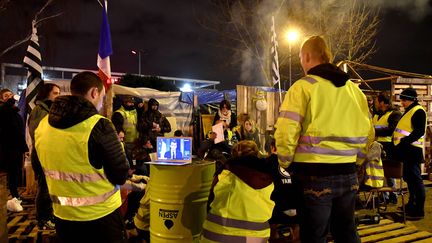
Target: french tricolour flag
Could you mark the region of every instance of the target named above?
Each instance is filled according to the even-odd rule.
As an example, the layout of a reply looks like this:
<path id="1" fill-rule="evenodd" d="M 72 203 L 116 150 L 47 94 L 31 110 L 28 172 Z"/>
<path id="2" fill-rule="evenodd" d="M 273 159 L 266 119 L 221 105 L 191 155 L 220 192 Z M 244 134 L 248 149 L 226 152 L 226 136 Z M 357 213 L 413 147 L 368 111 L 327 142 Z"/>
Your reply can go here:
<path id="1" fill-rule="evenodd" d="M 98 73 L 99 77 L 103 80 L 104 84 L 106 90 L 108 90 L 112 83 L 111 78 L 110 55 L 113 53 L 111 41 L 110 30 L 108 19 L 105 7 L 104 5 L 102 16 L 102 21 L 100 39 L 98 55 L 97 62 L 98 69 Z"/>

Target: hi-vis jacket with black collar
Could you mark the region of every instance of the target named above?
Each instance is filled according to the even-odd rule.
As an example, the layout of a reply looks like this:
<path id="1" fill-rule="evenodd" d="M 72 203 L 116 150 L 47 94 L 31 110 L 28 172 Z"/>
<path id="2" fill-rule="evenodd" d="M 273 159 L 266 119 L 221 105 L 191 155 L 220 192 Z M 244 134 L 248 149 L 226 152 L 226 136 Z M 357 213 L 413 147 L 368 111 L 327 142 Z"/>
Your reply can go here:
<path id="1" fill-rule="evenodd" d="M 340 87 L 336 87 L 334 83 L 317 75 L 308 75 L 297 81 L 288 91 L 280 109 L 280 114 L 276 124 L 275 136 L 278 155 L 280 165 L 285 168 L 289 166 L 291 162 L 336 164 L 356 162 L 359 164 L 363 163 L 367 151 L 367 144 L 374 140 L 374 132 L 368 108 L 367 99 L 358 86 L 351 81 L 346 79 Z"/>
<path id="2" fill-rule="evenodd" d="M 35 132 L 35 145 L 45 174 L 50 196 L 53 202 L 53 211 L 55 216 L 63 220 L 76 221 L 88 221 L 98 219 L 111 213 L 121 206 L 121 200 L 119 186 L 112 184 L 107 178 L 103 168 L 99 169 L 94 168 L 89 161 L 88 150 L 88 142 L 92 129 L 100 119 L 107 119 L 100 115 L 96 114 L 71 127 L 64 129 L 60 129 L 53 127 L 49 124 L 47 115 L 41 122 Z"/>

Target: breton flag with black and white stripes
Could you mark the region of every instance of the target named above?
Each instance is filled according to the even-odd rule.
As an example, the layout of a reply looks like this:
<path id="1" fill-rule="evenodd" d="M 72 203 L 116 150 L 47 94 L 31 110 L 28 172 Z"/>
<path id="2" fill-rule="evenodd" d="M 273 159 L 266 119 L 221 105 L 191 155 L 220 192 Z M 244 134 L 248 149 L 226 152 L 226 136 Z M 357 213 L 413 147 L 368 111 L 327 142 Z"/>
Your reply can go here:
<path id="1" fill-rule="evenodd" d="M 271 74 L 273 85 L 274 85 L 280 82 L 279 64 L 278 57 L 277 47 L 278 47 L 277 35 L 276 34 L 275 27 L 274 16 L 272 16 L 271 36 Z"/>
<path id="2" fill-rule="evenodd" d="M 27 79 L 27 87 L 25 91 L 26 103 L 28 108 L 29 108 L 28 112 L 31 112 L 35 105 L 34 101 L 40 88 L 43 86 L 42 73 L 42 64 L 40 51 L 40 47 L 38 41 L 36 25 L 35 20 L 32 23 L 32 34 L 28 48 L 26 54 L 24 58 L 24 66 L 28 68 Z"/>

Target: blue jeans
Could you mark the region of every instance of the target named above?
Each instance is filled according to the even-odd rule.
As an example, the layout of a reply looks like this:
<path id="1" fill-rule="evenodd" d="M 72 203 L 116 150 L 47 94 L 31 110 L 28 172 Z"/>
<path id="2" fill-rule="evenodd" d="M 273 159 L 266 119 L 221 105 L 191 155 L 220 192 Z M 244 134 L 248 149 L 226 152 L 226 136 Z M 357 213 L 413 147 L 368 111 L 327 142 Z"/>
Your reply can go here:
<path id="1" fill-rule="evenodd" d="M 295 184 L 300 191 L 301 196 L 299 207 L 300 231 L 300 235 L 302 243 L 325 243 L 327 234 L 329 229 L 335 242 L 350 243 L 359 243 L 360 239 L 357 233 L 354 214 L 355 210 L 355 201 L 358 184 L 356 173 L 344 175 L 322 176 L 311 176 L 295 173 L 292 177 Z"/>

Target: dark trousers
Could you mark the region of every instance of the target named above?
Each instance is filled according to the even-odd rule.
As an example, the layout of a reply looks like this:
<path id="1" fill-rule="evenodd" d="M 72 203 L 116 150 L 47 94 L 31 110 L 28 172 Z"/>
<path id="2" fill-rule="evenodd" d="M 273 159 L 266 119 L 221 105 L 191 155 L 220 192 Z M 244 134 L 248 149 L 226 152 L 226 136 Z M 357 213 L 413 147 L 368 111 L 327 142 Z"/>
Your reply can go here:
<path id="1" fill-rule="evenodd" d="M 36 212 L 36 218 L 40 224 L 51 219 L 53 215 L 53 213 L 52 202 L 49 194 L 47 185 L 45 175 L 37 175 L 37 178 L 38 188 L 35 200 Z"/>
<path id="2" fill-rule="evenodd" d="M 335 242 L 348 243 L 359 243 L 360 240 L 356 230 L 354 213 L 355 211 L 355 200 L 358 184 L 356 173 L 344 175 L 322 176 L 311 176 L 295 173 L 292 177 L 295 184 L 301 192 L 301 197 L 299 205 L 300 235 L 302 243 L 325 243 L 329 228 Z"/>
<path id="3" fill-rule="evenodd" d="M 32 166 L 38 186 L 36 195 L 35 200 L 36 214 L 36 218 L 39 224 L 49 220 L 53 217 L 53 213 L 52 202 L 48 190 L 46 179 L 42 167 L 38 158 L 36 154 L 37 154 L 35 149 L 33 145 L 33 149 L 31 155 L 31 160 Z"/>
<path id="4" fill-rule="evenodd" d="M 3 155 L 6 162 L 6 166 L 8 182 L 8 186 L 12 197 L 19 197 L 18 188 L 19 182 L 22 177 L 22 173 L 23 153 L 20 153 L 22 152 L 11 150 L 13 151 L 8 151 Z"/>
<path id="5" fill-rule="evenodd" d="M 124 223 L 120 213 L 120 209 L 116 209 L 115 211 L 101 218 L 95 220 L 89 221 L 73 221 L 63 220 L 56 217 L 56 232 L 61 242 L 68 243 L 73 243 L 80 242 L 78 243 L 97 242 L 112 243 L 116 242 L 127 243 L 127 237 Z"/>
<path id="6" fill-rule="evenodd" d="M 425 189 L 421 175 L 421 171 L 420 164 L 412 161 L 403 161 L 403 178 L 408 185 L 409 195 L 409 200 L 408 204 L 413 208 L 419 212 L 424 212 L 425 194 Z"/>

